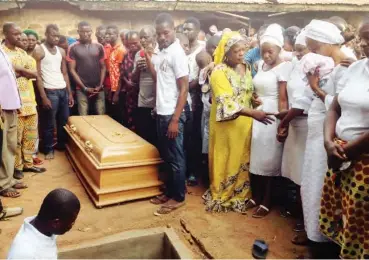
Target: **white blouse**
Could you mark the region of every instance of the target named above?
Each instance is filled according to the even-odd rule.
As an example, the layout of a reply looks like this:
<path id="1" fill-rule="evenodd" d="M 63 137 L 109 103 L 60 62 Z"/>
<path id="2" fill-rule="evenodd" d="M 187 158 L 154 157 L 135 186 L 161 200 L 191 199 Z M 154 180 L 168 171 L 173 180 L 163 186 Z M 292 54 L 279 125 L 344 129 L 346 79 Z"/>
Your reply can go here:
<path id="1" fill-rule="evenodd" d="M 296 108 L 303 109 L 296 104 L 296 101 L 303 97 L 304 97 L 306 87 L 306 83 L 304 80 L 307 76 L 303 73 L 301 61 L 297 60 L 293 62 L 293 68 L 290 74 L 289 79 L 287 83 L 287 92 L 288 96 L 289 108 Z"/>
<path id="2" fill-rule="evenodd" d="M 351 141 L 357 138 L 364 133 L 369 130 L 369 60 L 366 58 L 355 63 L 350 66 L 346 74 L 340 83 L 342 90 L 338 96 L 338 101 L 341 107 L 341 116 L 337 122 L 336 127 L 336 136 L 346 141 Z"/>

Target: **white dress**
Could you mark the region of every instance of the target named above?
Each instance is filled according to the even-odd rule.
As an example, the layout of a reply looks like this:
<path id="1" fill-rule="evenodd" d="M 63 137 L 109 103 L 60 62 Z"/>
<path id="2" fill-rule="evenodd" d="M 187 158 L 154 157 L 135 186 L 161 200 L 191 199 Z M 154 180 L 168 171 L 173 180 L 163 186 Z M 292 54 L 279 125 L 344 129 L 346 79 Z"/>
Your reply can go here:
<path id="1" fill-rule="evenodd" d="M 277 141 L 276 136 L 279 122 L 275 121 L 269 125 L 265 125 L 255 120 L 253 122 L 251 147 L 250 170 L 251 174 L 266 176 L 279 176 L 281 171 L 281 167 L 283 144 Z M 254 88 L 262 103 L 263 104 L 256 109 L 262 110 L 265 112 L 278 113 L 279 91 L 278 82 L 286 81 L 293 65 L 289 62 L 282 63 L 270 70 L 266 71 L 263 68 L 264 63 L 263 61 L 258 64 L 258 72 L 253 79 Z"/>
<path id="2" fill-rule="evenodd" d="M 303 166 L 308 127 L 307 122 L 307 115 L 294 118 L 290 123 L 289 127 L 288 136 L 284 145 L 282 161 L 282 168 L 281 170 L 282 176 L 288 178 L 296 184 L 301 186 L 301 177 Z M 300 108 L 294 106 L 295 100 L 304 95 L 304 90 L 306 86 L 306 75 L 303 73 L 301 61 L 295 61 L 294 66 L 287 83 L 287 89 L 289 105 L 289 108 Z"/>
<path id="3" fill-rule="evenodd" d="M 326 82 L 321 88 L 328 94 L 324 103 L 318 96 L 312 96 L 312 100 L 308 114 L 308 132 L 302 176 L 301 185 L 301 193 L 303 208 L 305 227 L 306 232 L 309 239 L 315 242 L 321 242 L 330 241 L 322 235 L 319 229 L 319 217 L 322 191 L 325 175 L 328 169 L 327 162 L 327 155 L 324 146 L 323 130 L 326 113 L 336 92 L 338 83 L 344 74 L 347 68 L 338 65 L 328 77 Z"/>

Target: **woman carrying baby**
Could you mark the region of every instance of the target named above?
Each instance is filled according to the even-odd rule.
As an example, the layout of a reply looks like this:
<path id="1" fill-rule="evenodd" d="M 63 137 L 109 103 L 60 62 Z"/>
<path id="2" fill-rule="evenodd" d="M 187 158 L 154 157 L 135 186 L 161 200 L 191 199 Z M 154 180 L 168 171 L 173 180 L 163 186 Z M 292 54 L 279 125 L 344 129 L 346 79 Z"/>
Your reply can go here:
<path id="1" fill-rule="evenodd" d="M 310 58 L 306 55 L 303 67 L 304 73 L 307 73 L 307 80 L 311 89 L 307 88 L 307 91 L 300 97 L 296 98 L 294 108 L 297 108 L 308 113 L 308 130 L 304 160 L 301 177 L 301 193 L 304 217 L 305 227 L 312 251 L 312 258 L 324 258 L 332 256 L 327 254 L 332 254 L 336 248 L 332 244 L 328 243 L 328 239 L 322 235 L 319 229 L 319 215 L 321 198 L 325 173 L 328 169 L 326 153 L 324 149 L 323 130 L 324 120 L 328 109 L 333 100 L 334 96 L 337 91 L 336 86 L 344 74 L 347 68 L 338 64 L 348 57 L 340 50 L 340 45 L 344 43 L 344 39 L 339 30 L 335 25 L 329 22 L 318 20 L 313 20 L 306 28 L 306 43 L 309 50 L 315 55 Z M 287 115 L 281 123 L 282 128 L 288 125 L 289 115 Z M 329 63 L 333 61 L 334 70 L 331 69 Z M 296 110 L 289 111 L 289 114 L 294 112 L 298 114 Z M 324 56 L 332 59 L 324 60 Z"/>

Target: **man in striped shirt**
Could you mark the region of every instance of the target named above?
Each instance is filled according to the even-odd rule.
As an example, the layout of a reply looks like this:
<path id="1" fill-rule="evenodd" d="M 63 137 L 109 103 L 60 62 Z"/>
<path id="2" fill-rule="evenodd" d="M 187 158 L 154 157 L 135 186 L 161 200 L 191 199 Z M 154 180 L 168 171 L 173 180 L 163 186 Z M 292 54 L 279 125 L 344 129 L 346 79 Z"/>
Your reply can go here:
<path id="1" fill-rule="evenodd" d="M 137 133 L 143 138 L 149 142 L 155 145 L 157 138 L 155 128 L 156 130 L 156 125 L 155 120 L 152 116 L 152 111 L 155 106 L 155 83 L 149 69 L 147 67 L 145 56 L 145 52 L 153 52 L 153 55 L 156 55 L 158 51 L 158 45 L 156 42 L 156 33 L 155 28 L 151 26 L 147 26 L 141 30 L 139 35 L 141 44 L 143 49 L 135 55 L 134 66 L 133 81 L 139 84 L 139 90 L 138 107 L 135 114 L 137 130 Z"/>

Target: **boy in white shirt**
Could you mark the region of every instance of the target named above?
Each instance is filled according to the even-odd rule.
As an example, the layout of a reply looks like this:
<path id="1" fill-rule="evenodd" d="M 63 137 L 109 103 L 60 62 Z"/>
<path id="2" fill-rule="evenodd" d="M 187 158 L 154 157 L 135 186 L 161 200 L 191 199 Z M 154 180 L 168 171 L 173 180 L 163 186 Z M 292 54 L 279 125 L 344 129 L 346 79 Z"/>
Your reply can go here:
<path id="1" fill-rule="evenodd" d="M 29 217 L 24 220 L 24 223 L 18 232 L 10 248 L 7 259 L 57 259 L 57 248 L 56 241 L 57 235 L 62 235 L 69 231 L 75 222 L 80 210 L 80 203 L 76 195 L 69 191 L 64 189 L 55 189 L 46 196 L 42 204 L 38 215 L 33 217 Z"/>

